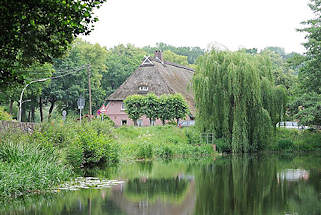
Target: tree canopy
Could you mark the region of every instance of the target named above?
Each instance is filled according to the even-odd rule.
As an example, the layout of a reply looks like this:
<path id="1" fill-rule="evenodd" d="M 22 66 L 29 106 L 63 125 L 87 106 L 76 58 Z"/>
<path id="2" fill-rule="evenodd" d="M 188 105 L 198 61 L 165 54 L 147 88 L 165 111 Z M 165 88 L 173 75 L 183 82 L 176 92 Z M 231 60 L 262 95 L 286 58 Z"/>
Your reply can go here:
<path id="1" fill-rule="evenodd" d="M 271 64 L 268 57 L 257 55 L 253 56 L 242 52 L 229 52 L 212 50 L 199 59 L 199 63 L 193 81 L 193 87 L 195 94 L 195 101 L 198 113 L 197 123 L 203 131 L 213 132 L 215 137 L 224 139 L 229 145 L 232 152 L 244 152 L 257 151 L 262 149 L 269 139 L 272 126 L 285 112 L 286 92 L 283 88 L 275 88 L 273 81 Z"/>
<path id="2" fill-rule="evenodd" d="M 302 87 L 308 92 L 314 92 L 320 95 L 321 93 L 321 48 L 320 50 L 321 44 L 321 0 L 310 0 L 309 6 L 312 11 L 314 15 L 314 18 L 308 20 L 303 22 L 306 27 L 299 30 L 306 33 L 306 37 L 307 41 L 304 45 L 306 49 L 306 53 L 307 59 L 304 66 L 301 71 L 300 78 L 301 83 L 302 81 Z"/>
<path id="3" fill-rule="evenodd" d="M 1 49 L 0 56 L 0 88 L 4 88 L 14 82 L 18 82 L 22 83 L 25 78 L 24 75 L 26 73 L 24 69 L 35 63 L 40 63 L 51 62 L 53 58 L 59 57 L 63 55 L 74 38 L 81 34 L 89 34 L 93 29 L 93 25 L 98 19 L 92 15 L 94 8 L 98 8 L 107 0 L 72 0 L 68 1 L 52 0 L 30 0 L 26 1 L 8 0 L 3 0 L 0 6 L 0 17 L 1 21 L 0 26 L 1 31 L 0 40 L 0 45 Z"/>

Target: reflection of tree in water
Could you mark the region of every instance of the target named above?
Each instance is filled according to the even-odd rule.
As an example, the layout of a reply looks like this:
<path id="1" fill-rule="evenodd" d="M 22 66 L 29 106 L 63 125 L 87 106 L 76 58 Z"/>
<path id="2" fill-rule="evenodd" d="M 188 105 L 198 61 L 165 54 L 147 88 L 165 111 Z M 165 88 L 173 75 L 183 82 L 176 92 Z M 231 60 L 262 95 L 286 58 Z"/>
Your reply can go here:
<path id="1" fill-rule="evenodd" d="M 320 173 L 317 177 L 312 173 L 307 181 L 302 181 L 291 182 L 286 180 L 278 181 L 277 178 L 278 168 L 277 168 L 279 160 L 270 157 L 267 159 L 259 156 L 253 157 L 248 157 L 244 154 L 243 157 L 234 157 L 226 159 L 220 159 L 209 165 L 202 167 L 196 181 L 197 197 L 195 210 L 194 214 L 254 214 L 258 215 L 263 214 L 278 214 L 285 212 L 303 214 L 320 214 L 320 209 L 307 209 L 308 213 L 303 212 L 299 213 L 298 208 L 308 208 L 311 206 L 310 201 L 320 205 L 320 200 L 317 196 L 318 191 L 314 188 L 308 189 L 315 176 L 320 180 Z M 303 193 L 302 190 L 307 189 Z"/>
<path id="2" fill-rule="evenodd" d="M 120 215 L 124 214 L 110 199 L 110 190 L 82 190 L 71 192 L 73 191 L 62 192 L 58 194 L 48 196 L 44 201 L 40 203 L 36 202 L 28 207 L 22 208 L 20 210 L 12 211 L 4 211 L 3 214 L 0 210 L 0 215 L 6 215 L 10 214 L 19 215 L 32 215 L 36 214 L 55 215 Z"/>
<path id="3" fill-rule="evenodd" d="M 185 180 L 178 177 L 174 178 L 162 178 L 158 179 L 146 178 L 137 178 L 130 180 L 128 180 L 126 187 L 126 195 L 140 199 L 153 199 L 153 198 L 158 196 L 171 197 L 178 198 L 182 196 L 185 192 L 189 183 L 189 182 Z"/>
<path id="4" fill-rule="evenodd" d="M 153 162 L 151 161 L 140 161 L 142 162 L 137 162 L 138 168 L 139 166 L 140 171 L 144 172 L 151 173 L 153 168 Z"/>

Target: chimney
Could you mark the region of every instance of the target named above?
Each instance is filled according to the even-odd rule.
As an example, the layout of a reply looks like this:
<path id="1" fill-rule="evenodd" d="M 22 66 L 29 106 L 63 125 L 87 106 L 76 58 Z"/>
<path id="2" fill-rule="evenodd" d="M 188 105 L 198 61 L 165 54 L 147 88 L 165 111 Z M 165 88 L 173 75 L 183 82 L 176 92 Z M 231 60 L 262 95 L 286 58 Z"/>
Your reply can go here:
<path id="1" fill-rule="evenodd" d="M 156 50 L 154 54 L 155 54 L 155 59 L 159 59 L 162 63 L 163 61 L 162 52 L 160 50 Z"/>

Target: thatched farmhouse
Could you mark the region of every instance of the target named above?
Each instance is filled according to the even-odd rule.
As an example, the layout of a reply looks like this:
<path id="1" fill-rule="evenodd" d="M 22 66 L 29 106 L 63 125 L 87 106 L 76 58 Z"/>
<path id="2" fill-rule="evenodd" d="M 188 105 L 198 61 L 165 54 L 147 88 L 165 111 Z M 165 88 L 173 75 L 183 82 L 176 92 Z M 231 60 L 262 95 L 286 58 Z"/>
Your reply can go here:
<path id="1" fill-rule="evenodd" d="M 169 62 L 163 60 L 161 51 L 156 51 L 154 57 L 147 57 L 137 69 L 116 91 L 107 98 L 107 105 L 102 107 L 98 112 L 103 113 L 110 117 L 110 119 L 114 121 L 117 126 L 126 125 L 134 125 L 133 121 L 129 119 L 125 111 L 123 101 L 127 96 L 135 94 L 142 94 L 153 93 L 159 96 L 163 94 L 172 94 L 179 93 L 183 95 L 190 107 L 191 112 L 194 113 L 195 108 L 194 104 L 193 93 L 191 87 L 191 81 L 194 73 L 193 69 L 180 65 Z M 144 115 L 138 122 L 138 126 L 145 126 L 149 125 L 149 121 Z M 161 120 L 156 120 L 155 125 L 161 125 Z"/>

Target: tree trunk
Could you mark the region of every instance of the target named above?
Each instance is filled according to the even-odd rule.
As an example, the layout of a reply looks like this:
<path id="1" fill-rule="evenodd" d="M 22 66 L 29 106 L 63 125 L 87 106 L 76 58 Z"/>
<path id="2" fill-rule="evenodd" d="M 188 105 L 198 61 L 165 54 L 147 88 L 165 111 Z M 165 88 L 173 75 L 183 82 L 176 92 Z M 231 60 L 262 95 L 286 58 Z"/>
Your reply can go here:
<path id="1" fill-rule="evenodd" d="M 40 121 L 43 122 L 43 113 L 42 104 L 43 106 L 42 102 L 42 98 L 40 95 L 39 100 L 39 105 L 40 117 Z"/>
<path id="2" fill-rule="evenodd" d="M 133 120 L 134 122 L 134 126 L 137 126 L 137 120 Z"/>
<path id="3" fill-rule="evenodd" d="M 35 108 L 33 105 L 31 108 L 31 122 L 35 122 Z"/>
<path id="4" fill-rule="evenodd" d="M 21 122 L 25 122 L 26 120 L 26 113 L 25 106 L 26 105 L 22 104 L 21 118 Z"/>
<path id="5" fill-rule="evenodd" d="M 162 119 L 162 123 L 164 127 L 165 124 L 165 120 Z"/>
<path id="6" fill-rule="evenodd" d="M 27 121 L 30 122 L 31 120 L 31 111 L 28 111 L 28 117 Z"/>
<path id="7" fill-rule="evenodd" d="M 56 101 L 53 101 L 49 103 L 51 103 L 51 105 L 49 110 L 48 119 L 48 121 L 51 117 L 51 115 L 54 108 L 55 102 Z"/>
<path id="8" fill-rule="evenodd" d="M 179 118 L 175 119 L 177 120 L 177 126 L 179 126 Z"/>
<path id="9" fill-rule="evenodd" d="M 150 120 L 150 126 L 152 126 L 152 119 L 150 117 L 149 122 Z"/>
<path id="10" fill-rule="evenodd" d="M 12 116 L 13 106 L 14 100 L 12 100 L 10 99 L 9 111 L 9 115 L 10 113 Z"/>

